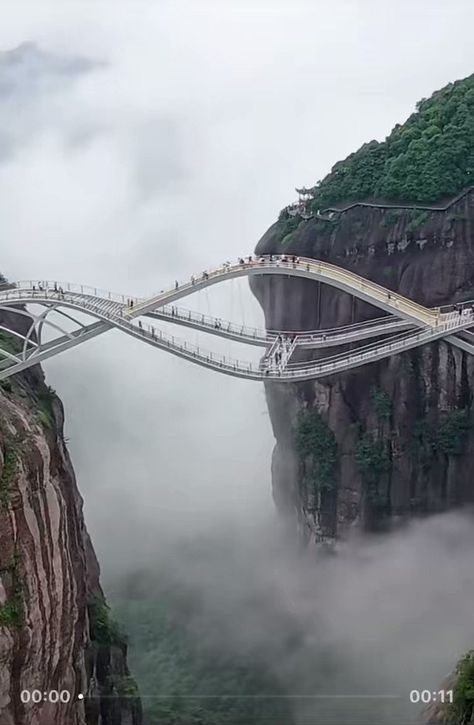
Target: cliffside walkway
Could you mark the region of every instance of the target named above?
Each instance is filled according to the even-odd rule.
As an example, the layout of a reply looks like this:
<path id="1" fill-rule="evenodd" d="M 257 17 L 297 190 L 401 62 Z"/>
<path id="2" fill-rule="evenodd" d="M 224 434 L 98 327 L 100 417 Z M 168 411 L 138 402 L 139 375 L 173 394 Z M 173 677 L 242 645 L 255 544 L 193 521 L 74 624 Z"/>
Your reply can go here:
<path id="1" fill-rule="evenodd" d="M 427 308 L 356 274 L 329 263 L 312 259 L 269 255 L 225 264 L 148 298 L 130 298 L 82 285 L 41 281 L 25 281 L 5 286 L 0 292 L 0 310 L 28 317 L 28 331 L 23 335 L 0 325 L 0 380 L 12 375 L 113 328 L 118 329 L 151 345 L 213 370 L 245 379 L 296 382 L 331 375 L 369 363 L 442 338 L 474 355 L 474 346 L 467 335 L 457 335 L 474 326 L 474 313 L 469 304 L 460 314 L 448 308 Z M 300 277 L 329 284 L 378 307 L 390 315 L 375 320 L 333 329 L 308 332 L 264 331 L 192 312 L 175 306 L 175 302 L 195 292 L 229 279 L 262 274 Z M 267 351 L 258 365 L 208 351 L 166 333 L 149 324 L 150 318 L 186 326 L 240 342 L 265 347 Z M 327 347 L 357 342 L 372 337 L 378 338 L 376 342 L 315 360 L 294 361 L 298 350 Z M 54 311 L 80 326 L 71 332 L 47 318 Z M 91 324 L 85 324 L 72 315 L 71 310 L 88 315 L 97 320 Z M 57 333 L 57 337 L 44 342 L 42 333 L 45 326 Z M 32 311 L 27 305 L 40 305 L 40 313 Z"/>
<path id="2" fill-rule="evenodd" d="M 430 205 L 422 202 L 414 203 L 372 202 L 356 201 L 345 205 L 329 207 L 312 212 L 305 211 L 303 214 L 299 210 L 302 206 L 301 202 L 297 202 L 285 208 L 290 216 L 296 216 L 299 214 L 303 220 L 308 220 L 314 218 L 334 222 L 344 213 L 358 207 L 387 210 L 410 210 L 434 212 L 445 212 L 474 190 L 474 186 L 471 185 L 463 190 L 443 205 Z M 316 187 L 312 189 L 306 189 L 307 194 L 312 193 Z M 314 199 L 308 199 L 306 203 L 311 203 Z"/>

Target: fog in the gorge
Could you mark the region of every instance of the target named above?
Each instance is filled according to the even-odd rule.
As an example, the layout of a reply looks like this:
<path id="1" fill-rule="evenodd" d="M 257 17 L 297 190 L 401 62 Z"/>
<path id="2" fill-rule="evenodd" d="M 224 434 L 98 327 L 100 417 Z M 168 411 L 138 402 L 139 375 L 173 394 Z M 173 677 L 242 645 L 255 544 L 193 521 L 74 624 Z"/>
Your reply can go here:
<path id="1" fill-rule="evenodd" d="M 178 2 L 16 3 L 1 20 L 0 33 L 0 227 L 1 271 L 11 279 L 59 279 L 144 296 L 218 263 L 248 253 L 284 205 L 294 200 L 294 186 L 314 184 L 338 160 L 372 138 L 383 139 L 431 90 L 472 72 L 474 7 L 468 0 L 400 2 L 382 6 L 374 0 L 323 2 Z M 474 639 L 472 562 L 474 538 L 468 519 L 452 514 L 416 524 L 391 538 L 354 543 L 337 558 L 318 563 L 282 544 L 271 497 L 270 466 L 273 438 L 262 386 L 206 371 L 113 331 L 44 364 L 47 377 L 66 405 L 66 431 L 90 530 L 106 581 L 138 569 L 170 569 L 203 598 L 216 632 L 237 647 L 261 652 L 283 678 L 305 684 L 303 673 L 318 652 L 331 651 L 345 667 L 335 666 L 332 682 L 339 689 L 394 692 L 426 686 L 434 690 L 446 669 Z M 193 296 L 181 304 L 228 319 L 262 325 L 264 316 L 242 280 Z M 255 358 L 257 352 L 198 336 L 200 345 Z M 212 546 L 213 555 L 199 557 L 198 568 L 191 554 L 195 540 Z M 284 632 L 302 634 L 283 653 Z"/>

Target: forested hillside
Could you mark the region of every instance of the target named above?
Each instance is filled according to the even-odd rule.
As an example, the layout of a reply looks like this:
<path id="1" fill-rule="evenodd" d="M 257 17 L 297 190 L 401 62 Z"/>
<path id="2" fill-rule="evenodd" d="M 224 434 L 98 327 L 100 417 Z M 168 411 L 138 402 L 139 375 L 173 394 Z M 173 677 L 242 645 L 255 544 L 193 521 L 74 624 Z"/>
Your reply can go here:
<path id="1" fill-rule="evenodd" d="M 397 124 L 384 142 L 370 141 L 343 160 L 335 164 L 331 171 L 315 188 L 314 209 L 323 209 L 338 203 L 371 199 L 413 202 L 432 202 L 454 195 L 473 183 L 474 173 L 474 74 L 465 79 L 454 82 L 435 92 L 430 98 L 421 100 L 416 106 L 416 110 L 403 125 Z"/>

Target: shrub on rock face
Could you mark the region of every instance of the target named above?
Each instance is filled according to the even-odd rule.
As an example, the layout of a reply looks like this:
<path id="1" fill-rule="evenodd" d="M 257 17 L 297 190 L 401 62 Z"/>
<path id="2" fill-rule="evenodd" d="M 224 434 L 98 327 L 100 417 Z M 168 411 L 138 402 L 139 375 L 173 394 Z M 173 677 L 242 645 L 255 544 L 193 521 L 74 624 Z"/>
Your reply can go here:
<path id="1" fill-rule="evenodd" d="M 448 713 L 448 717 L 445 721 L 447 725 L 462 725 L 472 722 L 472 717 L 474 713 L 474 650 L 470 650 L 459 662 L 456 670 L 457 680 L 453 690 L 453 702 Z"/>
<path id="2" fill-rule="evenodd" d="M 294 440 L 296 449 L 302 460 L 311 456 L 313 479 L 315 486 L 322 490 L 331 490 L 335 485 L 335 472 L 337 460 L 337 442 L 333 432 L 316 410 L 306 410 L 300 412 L 294 431 Z"/>
<path id="3" fill-rule="evenodd" d="M 126 643 L 126 638 L 119 625 L 111 616 L 110 609 L 102 594 L 99 593 L 89 599 L 88 606 L 88 610 L 91 641 L 104 645 L 111 645 L 124 646 Z"/>
<path id="4" fill-rule="evenodd" d="M 439 450 L 447 455 L 458 455 L 462 453 L 465 436 L 471 426 L 470 419 L 468 413 L 464 408 L 460 410 L 456 410 L 444 415 L 439 422 L 438 431 L 438 438 L 437 442 Z"/>

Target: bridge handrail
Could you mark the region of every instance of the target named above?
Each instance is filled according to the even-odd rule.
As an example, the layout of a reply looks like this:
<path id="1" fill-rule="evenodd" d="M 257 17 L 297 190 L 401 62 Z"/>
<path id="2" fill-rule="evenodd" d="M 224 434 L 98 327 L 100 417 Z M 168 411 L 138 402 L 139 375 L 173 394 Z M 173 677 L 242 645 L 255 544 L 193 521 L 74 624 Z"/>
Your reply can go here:
<path id="1" fill-rule="evenodd" d="M 326 368 L 335 372 L 341 368 L 346 368 L 350 366 L 350 362 L 364 359 L 369 363 L 371 358 L 377 359 L 381 357 L 380 353 L 390 353 L 401 352 L 408 347 L 412 341 L 427 341 L 438 336 L 442 331 L 446 329 L 445 325 L 438 328 L 426 328 L 418 332 L 400 336 L 395 341 L 391 338 L 387 341 L 370 347 L 370 349 L 357 348 L 356 350 L 334 356 L 323 358 L 317 361 L 308 361 L 298 366 L 296 364 L 287 366 L 286 370 L 289 377 L 293 376 L 296 377 L 302 372 L 307 371 L 309 375 L 319 369 Z M 461 326 L 452 326 L 455 328 Z"/>
<path id="2" fill-rule="evenodd" d="M 297 269 L 301 271 L 312 271 L 319 275 L 326 273 L 326 277 L 344 282 L 350 288 L 362 290 L 366 289 L 375 298 L 386 303 L 390 300 L 399 305 L 417 312 L 417 317 L 421 319 L 433 319 L 436 313 L 395 292 L 390 292 L 385 288 L 377 283 L 368 280 L 353 272 L 324 261 L 305 257 L 297 258 L 297 261 L 288 260 L 286 255 L 264 255 L 260 257 L 252 256 L 250 261 L 238 262 L 227 265 L 221 265 L 209 271 L 205 279 L 231 277 L 234 271 L 239 270 L 264 268 L 261 263 L 270 268 Z M 93 296 L 102 296 L 111 300 L 123 302 L 128 298 L 124 295 L 118 294 L 83 285 L 77 285 L 73 283 L 66 283 L 63 289 Z M 173 293 L 173 289 L 167 289 L 149 298 L 137 299 L 137 306 L 150 300 L 168 296 Z M 18 284 L 27 284 L 31 287 L 35 284 L 40 284 L 48 289 L 54 288 L 57 281 L 29 281 Z M 190 290 L 194 286 L 190 281 L 177 286 L 179 291 Z M 201 278 L 199 286 L 203 286 Z"/>
<path id="3" fill-rule="evenodd" d="M 412 342 L 428 341 L 444 334 L 449 330 L 455 331 L 473 325 L 474 317 L 472 312 L 467 316 L 454 316 L 436 328 L 430 327 L 417 332 L 398 336 L 398 340 L 370 346 L 370 350 L 357 349 L 340 355 L 308 362 L 313 363 L 306 367 L 280 370 L 270 369 L 263 372 L 260 365 L 256 367 L 251 363 L 209 352 L 205 352 L 199 347 L 184 341 L 180 343 L 172 336 L 163 335 L 162 330 L 157 334 L 150 325 L 146 330 L 137 319 L 123 317 L 123 303 L 117 303 L 116 309 L 105 309 L 92 297 L 83 297 L 79 300 L 72 294 L 68 295 L 65 293 L 62 299 L 67 303 L 91 313 L 100 319 L 110 320 L 111 324 L 128 331 L 137 337 L 144 337 L 159 347 L 171 349 L 183 357 L 192 358 L 211 368 L 237 372 L 240 376 L 255 379 L 308 379 L 316 373 L 325 375 L 348 369 L 363 361 L 369 362 L 414 346 Z M 16 294 L 19 299 L 32 300 L 31 290 L 17 290 Z"/>
<path id="4" fill-rule="evenodd" d="M 335 371 L 339 367 L 338 362 L 343 362 L 345 367 L 353 360 L 374 357 L 382 351 L 390 351 L 403 350 L 411 340 L 427 340 L 446 329 L 458 326 L 454 324 L 444 324 L 436 328 L 428 328 L 415 333 L 411 332 L 400 335 L 386 343 L 368 345 L 363 348 L 312 361 L 313 365 L 307 368 L 309 372 L 328 368 Z M 259 371 L 260 367 L 256 368 L 253 364 L 208 351 L 203 351 L 200 347 L 165 334 L 160 331 L 156 338 L 160 343 L 207 362 L 233 369 L 237 369 L 241 372 L 253 373 Z M 122 317 L 101 311 L 102 315 L 114 321 L 120 327 L 126 327 L 137 335 L 145 337 L 151 340 L 155 340 L 153 332 L 140 327 L 131 320 L 127 320 Z M 300 369 L 287 367 L 283 372 L 290 377 L 299 375 Z M 97 308 L 93 305 L 85 304 L 92 310 Z M 281 377 L 283 373 L 277 376 Z"/>
<path id="5" fill-rule="evenodd" d="M 211 361 L 234 369 L 254 371 L 255 369 L 253 365 L 238 359 L 212 352 L 176 337 L 168 335 L 160 330 L 153 333 L 153 326 L 139 328 L 138 320 L 129 320 L 105 310 L 98 306 L 91 297 L 89 302 L 83 297 L 80 302 L 80 308 L 111 321 L 115 326 L 127 328 L 135 334 L 158 342 L 162 344 L 179 350 L 202 360 Z M 341 359 L 346 359 L 351 355 L 346 352 L 335 356 L 326 357 L 316 361 L 309 361 L 309 368 L 318 368 L 326 364 L 330 364 Z M 15 294 L 20 298 L 31 299 L 31 293 L 26 290 L 16 289 Z M 65 292 L 63 301 L 74 303 L 76 298 Z M 301 366 L 307 367 L 306 363 Z M 365 346 L 369 348 L 374 346 Z"/>
<path id="6" fill-rule="evenodd" d="M 319 358 L 319 360 L 325 360 L 329 362 L 336 362 L 340 359 L 346 359 L 348 352 L 358 353 L 369 353 L 373 350 L 380 350 L 385 346 L 396 347 L 399 342 L 408 342 L 412 339 L 424 339 L 437 334 L 439 332 L 457 328 L 464 326 L 465 322 L 464 318 L 459 319 L 455 318 L 451 320 L 446 320 L 435 327 L 412 330 L 391 336 L 382 341 L 369 343 L 369 344 L 358 346 L 355 350 L 349 351 L 343 351 L 334 355 Z M 287 368 L 301 368 L 306 366 L 310 367 L 314 362 L 313 360 L 294 363 L 288 363 Z"/>
<path id="7" fill-rule="evenodd" d="M 421 332 L 433 334 L 439 330 L 433 328 L 426 328 L 423 330 L 411 331 L 391 336 L 382 342 L 368 344 L 359 346 L 353 350 L 340 352 L 336 354 L 325 356 L 316 360 L 311 360 L 289 363 L 287 366 L 288 369 L 310 367 L 319 361 L 334 362 L 347 358 L 348 354 L 361 354 L 370 353 L 374 350 L 380 350 L 383 344 L 392 346 L 400 342 L 408 342 L 411 338 L 420 339 Z"/>
<path id="8" fill-rule="evenodd" d="M 446 326 L 440 328 L 428 328 L 414 334 L 412 333 L 402 336 L 397 340 L 371 347 L 370 350 L 363 351 L 359 349 L 341 355 L 324 358 L 312 362 L 311 366 L 287 367 L 282 371 L 274 370 L 262 371 L 261 365 L 255 366 L 250 363 L 220 355 L 209 353 L 204 354 L 203 350 L 198 347 L 185 343 L 181 345 L 167 336 L 160 337 L 160 341 L 168 347 L 185 353 L 205 362 L 210 366 L 223 367 L 232 370 L 237 370 L 242 374 L 254 377 L 257 373 L 264 379 L 298 378 L 303 371 L 309 377 L 316 372 L 326 372 L 331 375 L 341 369 L 346 369 L 355 361 L 364 359 L 369 363 L 371 358 L 379 359 L 381 352 L 393 353 L 405 349 L 413 341 L 428 340 L 438 335 Z M 127 321 L 127 325 L 136 332 L 137 328 L 133 323 Z M 151 335 L 145 331 L 144 335 Z"/>
<path id="9" fill-rule="evenodd" d="M 61 283 L 57 280 L 21 280 L 11 283 L 6 282 L 0 285 L 0 291 L 12 290 L 16 288 L 31 289 L 35 286 L 38 291 L 41 284 L 45 291 L 54 292 L 54 285 L 61 286 L 64 290 L 119 302 L 126 304 L 128 299 L 132 299 L 136 305 L 148 298 L 114 292 L 107 289 L 71 282 Z M 357 278 L 360 283 L 373 289 L 378 289 L 383 295 L 387 291 L 384 287 L 357 274 L 327 262 L 310 258 L 300 258 L 300 265 L 304 263 L 327 269 L 336 270 L 338 276 L 343 276 L 350 280 Z M 432 308 L 426 308 L 402 296 L 395 292 L 391 292 L 392 299 L 400 299 L 407 300 L 413 308 L 421 309 L 425 314 L 428 309 L 432 316 L 438 313 L 445 314 L 454 309 L 456 305 L 463 308 L 474 304 L 474 299 L 440 306 Z M 378 318 L 337 328 L 327 328 L 323 332 L 342 331 L 346 326 L 355 329 L 355 325 L 365 327 L 371 324 L 380 324 L 385 317 Z M 286 255 L 273 255 L 275 266 L 285 266 L 291 269 L 296 266 L 292 261 L 282 261 L 281 257 Z M 250 265 L 259 268 L 259 256 L 252 258 L 252 263 L 247 262 L 243 265 L 237 264 L 233 266 L 246 268 Z M 275 331 L 268 329 L 268 335 L 277 334 L 285 331 Z M 259 328 L 250 326 L 246 329 L 259 333 Z M 221 274 L 224 268 L 220 266 L 213 271 Z M 243 327 L 235 323 L 229 323 L 237 328 Z M 189 313 L 189 309 L 180 307 L 179 309 Z M 309 332 L 301 331 L 301 334 L 314 334 Z M 298 333 L 298 331 L 288 331 L 288 333 Z M 267 262 L 268 255 L 264 255 Z M 206 316 L 211 320 L 213 316 Z"/>
<path id="10" fill-rule="evenodd" d="M 26 290 L 35 288 L 40 292 L 39 285 L 43 286 L 43 291 L 55 293 L 54 285 L 61 287 L 66 292 L 73 292 L 77 294 L 83 294 L 92 297 L 96 297 L 126 304 L 128 299 L 132 299 L 136 303 L 143 299 L 133 295 L 126 295 L 119 293 L 112 292 L 108 290 L 92 286 L 69 282 L 60 282 L 57 280 L 22 280 L 14 282 L 15 288 Z"/>
<path id="11" fill-rule="evenodd" d="M 15 289 L 31 290 L 35 288 L 37 292 L 43 291 L 47 293 L 56 294 L 57 289 L 61 288 L 66 292 L 70 292 L 91 297 L 114 301 L 125 305 L 129 299 L 133 299 L 135 306 L 147 298 L 132 297 L 87 285 L 72 283 L 60 283 L 56 280 L 24 280 L 16 282 L 15 286 L 9 285 L 7 291 Z M 358 329 L 366 329 L 372 326 L 397 323 L 387 315 L 383 317 L 343 326 L 306 332 L 302 331 L 287 331 L 291 334 L 300 334 L 302 344 L 306 341 L 326 335 L 342 335 L 347 331 L 354 331 Z M 277 334 L 284 334 L 284 331 L 268 330 L 265 337 L 265 331 L 255 327 L 250 327 L 236 323 L 225 321 L 225 330 L 241 335 L 246 335 L 255 339 L 270 340 Z M 168 310 L 174 308 L 178 310 L 178 316 L 186 316 L 188 320 L 190 315 L 193 320 L 212 327 L 218 318 L 193 312 L 187 309 L 171 305 L 167 305 L 156 310 L 154 314 L 163 315 L 171 318 L 175 317 Z M 218 268 L 217 273 L 221 272 L 223 268 Z M 290 268 L 294 266 L 291 262 Z"/>
<path id="12" fill-rule="evenodd" d="M 193 344 L 162 332 L 161 330 L 153 333 L 152 326 L 139 328 L 138 320 L 129 320 L 105 310 L 100 307 L 92 301 L 87 301 L 83 298 L 79 306 L 86 311 L 90 311 L 97 316 L 110 320 L 116 327 L 129 329 L 136 336 L 146 338 L 167 347 L 172 348 L 207 363 L 233 370 L 238 370 L 244 373 L 256 373 L 261 369 L 252 364 L 241 360 L 209 351 Z M 332 356 L 333 360 L 326 361 L 326 357 L 318 361 L 314 361 L 310 369 L 320 369 L 328 364 L 332 366 L 341 356 Z M 15 291 L 19 298 L 31 299 L 30 291 L 18 289 Z M 64 292 L 64 301 L 74 303 L 76 298 Z M 349 359 L 354 356 L 350 353 L 345 353 L 344 359 Z M 292 371 L 288 370 L 288 375 L 292 375 Z M 273 373 L 269 372 L 270 378 Z"/>
<path id="13" fill-rule="evenodd" d="M 354 272 L 341 268 L 334 264 L 322 261 L 317 261 L 306 258 L 301 258 L 301 264 L 310 264 L 310 268 L 313 267 L 324 269 L 332 273 L 333 278 L 343 277 L 352 283 L 353 281 L 357 281 L 362 289 L 365 287 L 371 290 L 377 290 L 381 295 L 384 300 L 386 300 L 388 290 L 381 285 L 365 278 Z M 412 308 L 420 311 L 424 317 L 427 312 L 427 308 L 395 292 L 390 291 L 391 299 L 396 300 Z M 435 316 L 437 311 L 437 307 L 433 311 L 429 310 L 430 315 Z"/>
<path id="14" fill-rule="evenodd" d="M 269 338 L 271 332 L 265 333 L 265 330 L 252 326 L 242 325 L 214 316 L 193 311 L 187 308 L 171 305 L 166 305 L 156 310 L 153 314 L 166 319 L 181 319 L 184 321 L 190 321 L 205 325 L 210 328 L 216 329 L 215 324 L 219 320 L 222 324 L 222 329 L 226 331 L 244 335 L 252 338 L 265 340 Z M 171 312 L 174 307 L 175 313 Z"/>
<path id="15" fill-rule="evenodd" d="M 153 315 L 162 319 L 179 320 L 205 325 L 212 329 L 216 329 L 216 322 L 220 322 L 224 331 L 270 342 L 278 335 L 291 336 L 297 335 L 301 342 L 315 338 L 320 339 L 323 335 L 338 336 L 348 333 L 380 326 L 382 328 L 386 326 L 407 324 L 407 322 L 391 315 L 332 328 L 324 328 L 306 331 L 265 329 L 252 326 L 242 325 L 218 317 L 197 312 L 184 307 L 173 305 L 166 305 L 156 310 Z"/>
<path id="16" fill-rule="evenodd" d="M 341 268 L 336 265 L 310 258 L 298 258 L 297 261 L 288 260 L 286 255 L 263 255 L 259 257 L 252 256 L 250 260 L 234 263 L 226 263 L 201 274 L 192 281 L 179 285 L 175 290 L 181 297 L 184 292 L 191 292 L 208 286 L 210 280 L 224 279 L 239 276 L 239 272 L 250 270 L 255 274 L 260 270 L 264 273 L 268 269 L 280 268 L 289 270 L 296 269 L 302 272 L 315 272 L 316 279 L 321 276 L 341 282 L 349 291 L 353 290 L 366 291 L 368 298 L 372 297 L 395 311 L 405 309 L 406 313 L 424 324 L 431 324 L 440 310 L 430 310 L 395 292 L 391 292 L 377 283 L 369 281 L 353 272 Z M 138 305 L 135 314 L 151 309 L 151 305 L 158 307 L 162 306 L 168 297 L 173 295 L 174 289 L 169 289 L 144 300 Z"/>
<path id="17" fill-rule="evenodd" d="M 328 272 L 327 276 L 333 279 L 345 280 L 350 287 L 361 290 L 378 291 L 378 300 L 388 302 L 387 292 L 389 292 L 386 288 L 355 273 L 324 261 L 311 258 L 300 257 L 298 261 L 287 260 L 288 255 L 272 255 L 273 259 L 270 259 L 270 255 L 263 255 L 259 257 L 252 257 L 251 262 L 237 263 L 227 267 L 220 266 L 209 271 L 208 277 L 225 277 L 235 269 L 255 268 L 254 269 L 264 268 L 264 265 L 272 267 L 279 267 L 285 269 L 298 269 L 302 271 L 313 271 L 317 274 Z M 395 292 L 390 291 L 391 300 L 418 312 L 418 316 L 432 318 L 436 315 L 437 309 L 428 311 L 425 307 Z"/>
<path id="18" fill-rule="evenodd" d="M 270 342 L 278 335 L 298 336 L 298 344 L 303 344 L 320 339 L 324 336 L 336 337 L 351 333 L 355 334 L 358 330 L 402 324 L 407 324 L 402 320 L 398 320 L 394 316 L 386 315 L 386 316 L 348 325 L 305 332 L 268 331 L 267 337 L 264 337 L 265 331 L 258 328 L 241 325 L 227 321 L 223 321 L 223 328 L 240 336 L 246 335 L 254 339 L 260 339 Z M 83 301 L 86 297 L 92 300 L 98 299 L 102 301 L 112 300 L 125 307 L 128 299 L 140 300 L 140 298 L 128 298 L 124 295 L 119 294 L 107 293 L 107 297 L 98 295 L 100 290 L 84 285 L 79 285 L 68 283 L 60 285 L 56 282 L 41 282 L 42 290 L 38 286 L 38 282 L 29 280 L 18 282 L 15 287 L 11 285 L 3 291 L 6 300 L 10 299 L 10 294 L 28 299 L 37 296 L 40 302 L 42 298 L 41 292 L 44 292 L 47 299 L 58 300 L 58 290 L 62 289 L 67 293 L 80 296 Z M 215 321 L 219 319 L 214 317 L 172 305 L 167 305 L 152 313 L 163 319 L 175 320 L 180 317 L 184 320 L 192 320 L 200 324 L 206 324 L 211 329 L 215 329 Z M 177 311 L 177 315 L 170 312 L 173 308 Z"/>

